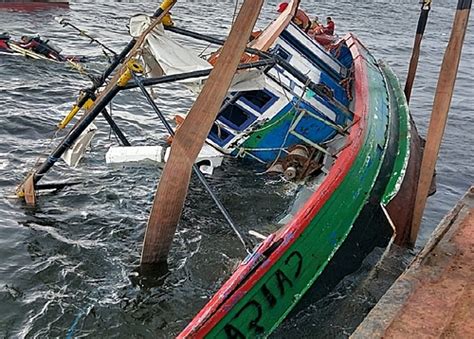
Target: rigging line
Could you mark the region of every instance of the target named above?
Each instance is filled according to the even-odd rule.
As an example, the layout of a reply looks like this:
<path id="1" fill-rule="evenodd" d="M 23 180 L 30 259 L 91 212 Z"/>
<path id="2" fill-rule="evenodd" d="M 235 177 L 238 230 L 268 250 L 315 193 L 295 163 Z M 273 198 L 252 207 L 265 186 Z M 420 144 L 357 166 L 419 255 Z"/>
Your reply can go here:
<path id="1" fill-rule="evenodd" d="M 238 8 L 239 0 L 235 0 L 235 4 L 234 9 L 232 20 L 232 24 L 233 26 L 236 17 Z"/>
<path id="2" fill-rule="evenodd" d="M 242 235 L 238 230 L 236 226 L 228 212 L 222 203 L 215 194 L 212 189 L 207 182 L 204 176 L 199 169 L 196 164 L 193 164 L 192 168 L 194 172 L 205 188 L 217 206 L 220 211 L 223 215 L 229 225 L 237 236 L 248 254 L 252 254 L 252 244 L 245 240 Z M 134 80 L 138 86 L 148 102 L 152 107 L 160 119 L 171 136 L 176 135 L 173 129 L 166 119 L 163 114 L 158 107 L 147 91 L 141 80 L 135 72 L 131 71 Z"/>
<path id="3" fill-rule="evenodd" d="M 319 113 L 324 117 L 314 117 L 321 121 L 337 131 L 338 133 L 343 134 L 348 134 L 345 130 L 346 128 L 339 125 L 336 121 L 331 118 L 325 113 L 318 109 L 318 113 Z M 296 91 L 287 88 L 287 85 L 283 84 L 280 76 L 280 72 L 277 72 L 278 80 L 272 75 L 267 73 L 266 75 L 280 87 L 288 101 L 290 100 L 287 94 L 287 90 L 291 95 L 297 96 Z M 301 89 L 306 95 L 307 87 L 303 86 Z M 300 88 L 301 87 L 297 85 L 299 89 Z M 316 95 L 318 94 L 313 91 Z M 288 77 L 285 78 L 289 79 Z"/>
<path id="4" fill-rule="evenodd" d="M 204 54 L 212 44 L 213 43 L 209 43 L 200 53 L 198 56 L 202 58 L 204 58 Z"/>
<path id="5" fill-rule="evenodd" d="M 304 85 L 302 93 L 299 97 L 297 101 L 290 110 L 294 110 L 295 113 L 289 127 L 282 144 L 280 147 L 281 148 L 284 146 L 290 133 L 290 131 L 297 117 L 298 116 L 299 116 L 298 112 L 299 106 L 306 91 L 307 87 L 310 82 L 309 78 L 306 83 Z M 281 154 L 281 150 L 278 153 L 278 155 L 272 164 L 272 166 L 274 165 L 279 158 Z"/>

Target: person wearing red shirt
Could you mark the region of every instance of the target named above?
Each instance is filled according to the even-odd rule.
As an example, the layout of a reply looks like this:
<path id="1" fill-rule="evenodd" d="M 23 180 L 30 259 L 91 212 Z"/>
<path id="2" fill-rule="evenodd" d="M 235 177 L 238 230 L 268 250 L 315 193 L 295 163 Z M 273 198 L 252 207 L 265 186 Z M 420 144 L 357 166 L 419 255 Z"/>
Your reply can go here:
<path id="1" fill-rule="evenodd" d="M 323 29 L 323 33 L 329 35 L 334 35 L 335 28 L 335 24 L 331 17 L 327 17 L 327 24 Z"/>
<path id="2" fill-rule="evenodd" d="M 31 50 L 39 54 L 41 54 L 51 59 L 59 61 L 65 61 L 65 58 L 55 51 L 50 48 L 38 37 L 34 38 L 30 38 L 22 35 L 21 40 L 20 47 Z"/>

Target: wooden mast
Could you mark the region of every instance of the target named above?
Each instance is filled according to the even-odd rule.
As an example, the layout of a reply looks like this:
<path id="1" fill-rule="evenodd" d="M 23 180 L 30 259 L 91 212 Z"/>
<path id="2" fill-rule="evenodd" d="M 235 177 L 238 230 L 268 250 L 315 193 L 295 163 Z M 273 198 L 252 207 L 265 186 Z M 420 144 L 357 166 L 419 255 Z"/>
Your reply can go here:
<path id="1" fill-rule="evenodd" d="M 245 0 L 215 66 L 196 101 L 174 137 L 169 158 L 165 166 L 158 186 L 146 231 L 141 260 L 142 264 L 165 263 L 182 209 L 187 192 L 193 165 L 215 120 L 219 109 L 226 95 L 262 6 L 264 0 Z"/>
<path id="2" fill-rule="evenodd" d="M 416 74 L 420 53 L 421 43 L 426 26 L 429 12 L 431 7 L 432 0 L 423 0 L 415 38 L 414 45 L 411 58 L 408 72 L 404 91 L 406 97 L 407 103 L 409 103 L 411 95 L 413 85 Z"/>
<path id="3" fill-rule="evenodd" d="M 458 3 L 451 36 L 446 50 L 441 68 L 433 105 L 433 109 L 430 122 L 423 157 L 415 204 L 413 220 L 410 237 L 410 245 L 415 245 L 425 206 L 439 151 L 446 124 L 449 109 L 451 101 L 457 73 L 470 12 L 472 0 L 459 0 Z"/>

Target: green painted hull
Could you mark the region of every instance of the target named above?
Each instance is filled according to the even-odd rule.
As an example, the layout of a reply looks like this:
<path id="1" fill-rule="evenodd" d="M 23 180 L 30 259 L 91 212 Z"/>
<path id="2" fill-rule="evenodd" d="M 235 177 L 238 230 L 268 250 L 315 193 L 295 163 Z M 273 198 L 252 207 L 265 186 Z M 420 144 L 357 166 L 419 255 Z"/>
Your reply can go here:
<path id="1" fill-rule="evenodd" d="M 358 65 L 355 102 L 356 123 L 351 132 L 353 139 L 348 144 L 359 142 L 361 147 L 343 151 L 353 158 L 345 165 L 343 153 L 333 166 L 343 171 L 344 166 L 350 166 L 332 193 L 320 188 L 295 217 L 301 225 L 288 224 L 283 232 L 285 236 L 278 242 L 273 241 L 269 247 L 261 250 L 262 256 L 248 259 L 242 265 L 252 267 L 246 271 L 238 269 L 228 284 L 221 289 L 206 308 L 202 311 L 180 336 L 223 338 L 265 337 L 278 326 L 306 292 L 316 281 L 348 236 L 356 222 L 362 223 L 372 220 L 371 209 L 377 209 L 382 216 L 381 202 L 393 195 L 403 175 L 409 153 L 407 135 L 408 110 L 398 104 L 399 84 L 387 68 L 380 69 L 374 58 L 354 38 L 348 37 L 352 45 L 357 51 L 354 55 Z M 369 201 L 376 189 L 378 202 Z M 321 203 L 322 197 L 329 194 L 327 200 Z M 377 232 L 377 225 L 371 225 L 372 229 Z M 314 206 L 320 204 L 318 211 Z"/>

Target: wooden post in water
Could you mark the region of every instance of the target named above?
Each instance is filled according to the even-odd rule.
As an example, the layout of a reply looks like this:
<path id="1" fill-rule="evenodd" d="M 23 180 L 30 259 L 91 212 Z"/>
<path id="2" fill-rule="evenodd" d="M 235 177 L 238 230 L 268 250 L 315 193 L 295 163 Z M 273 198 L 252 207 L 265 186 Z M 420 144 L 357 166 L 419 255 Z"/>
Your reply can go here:
<path id="1" fill-rule="evenodd" d="M 421 43 L 426 26 L 429 12 L 431 8 L 431 4 L 432 0 L 423 0 L 421 10 L 420 16 L 418 22 L 414 45 L 411 58 L 408 72 L 404 91 L 406 97 L 407 103 L 409 103 L 411 95 L 413 85 L 416 74 L 420 53 Z"/>
<path id="2" fill-rule="evenodd" d="M 220 107 L 226 95 L 262 6 L 264 0 L 245 0 L 240 10 L 239 14 L 223 47 L 216 64 L 197 99 L 183 123 L 177 131 L 172 143 L 170 156 L 165 166 L 158 186 L 146 231 L 141 260 L 141 264 L 156 264 L 166 262 L 168 254 L 184 203 L 192 171 L 192 167 L 210 131 Z"/>
<path id="3" fill-rule="evenodd" d="M 435 95 L 433 106 L 422 163 L 415 204 L 414 213 L 410 237 L 410 245 L 415 245 L 423 214 L 440 147 L 445 128 L 459 64 L 470 12 L 472 0 L 459 0 L 458 3 L 450 39 L 444 56 Z"/>

